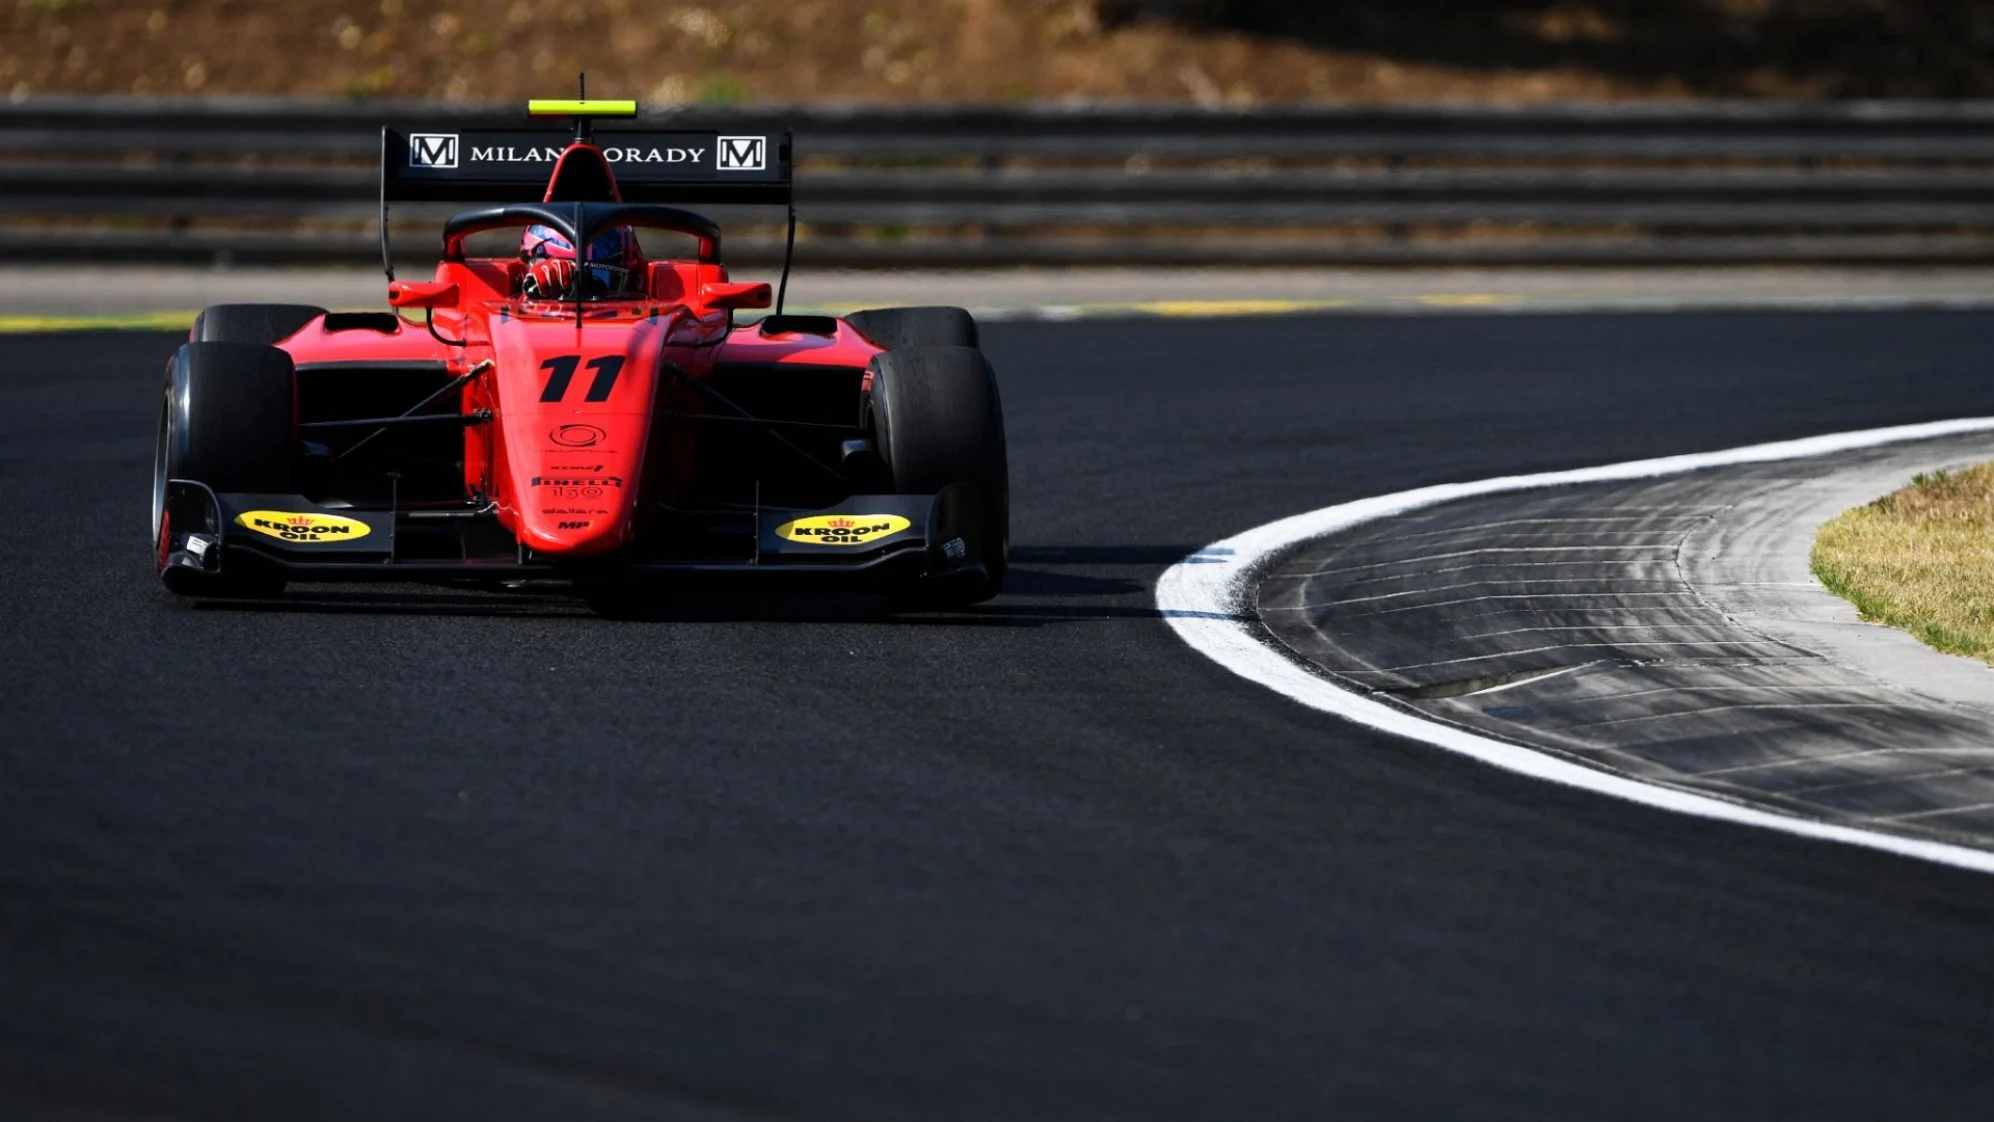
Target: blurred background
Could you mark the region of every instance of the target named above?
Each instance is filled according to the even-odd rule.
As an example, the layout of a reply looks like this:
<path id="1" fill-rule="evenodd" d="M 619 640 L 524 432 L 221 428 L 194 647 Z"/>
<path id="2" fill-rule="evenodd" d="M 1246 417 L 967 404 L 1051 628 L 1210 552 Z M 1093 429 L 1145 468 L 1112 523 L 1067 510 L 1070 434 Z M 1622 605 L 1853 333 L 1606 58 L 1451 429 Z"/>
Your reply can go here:
<path id="1" fill-rule="evenodd" d="M 1978 268 L 1994 256 L 1994 108 L 1978 100 L 1994 94 L 1994 0 L 1342 0 L 718 0 L 698 5 L 635 0 L 286 0 L 0 0 L 0 246 L 111 264 L 362 267 L 373 260 L 379 125 L 444 126 L 517 120 L 524 98 L 567 95 L 584 69 L 592 94 L 638 97 L 649 117 L 794 126 L 799 152 L 800 265 L 850 269 L 1090 267 L 1595 267 Z M 779 215 L 727 212 L 735 260 L 764 265 L 780 253 Z M 437 209 L 396 211 L 396 246 L 415 267 L 433 259 Z"/>
<path id="2" fill-rule="evenodd" d="M 653 0 L 284 0 L 11 0 L 0 81 L 17 98 L 39 93 L 431 99 L 512 102 L 565 85 L 585 68 L 608 90 L 656 103 L 1009 102 L 1064 99 L 1170 101 L 1230 106 L 1299 101 L 1538 101 L 1603 98 L 1967 98 L 1994 92 L 1994 5 L 1980 0 L 758 0 L 681 4 Z"/>

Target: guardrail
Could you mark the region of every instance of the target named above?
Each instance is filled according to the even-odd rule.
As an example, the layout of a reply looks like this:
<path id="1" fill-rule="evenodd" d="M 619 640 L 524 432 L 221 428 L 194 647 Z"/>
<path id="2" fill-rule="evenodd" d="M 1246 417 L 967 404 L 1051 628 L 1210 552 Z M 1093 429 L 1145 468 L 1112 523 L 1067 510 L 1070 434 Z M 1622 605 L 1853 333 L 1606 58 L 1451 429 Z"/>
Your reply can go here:
<path id="1" fill-rule="evenodd" d="M 701 108 L 667 116 L 682 124 L 796 129 L 801 262 L 808 265 L 1220 264 L 1932 262 L 1994 262 L 1994 103 L 1720 103 L 1505 107 L 1285 107 L 1234 110 L 1139 106 Z M 0 246 L 108 261 L 372 262 L 379 127 L 386 121 L 436 131 L 520 122 L 515 108 L 378 103 L 33 98 L 0 106 Z M 747 225 L 729 255 L 754 262 L 780 253 L 770 216 L 718 210 L 718 218 Z M 397 208 L 396 241 L 405 251 L 432 244 L 436 208 Z"/>

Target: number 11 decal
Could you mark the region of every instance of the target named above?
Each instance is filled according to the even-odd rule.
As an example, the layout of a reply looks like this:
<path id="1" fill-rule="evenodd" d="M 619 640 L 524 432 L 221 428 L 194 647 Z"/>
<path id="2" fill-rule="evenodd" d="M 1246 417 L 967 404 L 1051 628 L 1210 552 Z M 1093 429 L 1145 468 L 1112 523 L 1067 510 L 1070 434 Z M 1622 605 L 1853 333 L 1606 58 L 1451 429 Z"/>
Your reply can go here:
<path id="1" fill-rule="evenodd" d="M 561 402 L 566 395 L 580 362 L 580 355 L 564 355 L 546 359 L 540 367 L 550 373 L 539 400 L 544 403 Z M 625 361 L 624 355 L 606 355 L 591 360 L 588 365 L 595 373 L 583 400 L 589 402 L 603 402 L 608 399 Z"/>

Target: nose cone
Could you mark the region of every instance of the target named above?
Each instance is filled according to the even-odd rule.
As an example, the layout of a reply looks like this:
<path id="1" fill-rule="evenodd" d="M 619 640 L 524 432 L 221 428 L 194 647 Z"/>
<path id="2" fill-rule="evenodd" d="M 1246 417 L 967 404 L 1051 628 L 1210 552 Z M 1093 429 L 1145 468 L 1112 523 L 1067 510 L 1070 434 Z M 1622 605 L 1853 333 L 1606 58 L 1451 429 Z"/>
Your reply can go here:
<path id="1" fill-rule="evenodd" d="M 628 540 L 634 476 L 608 470 L 623 465 L 602 463 L 580 464 L 565 470 L 551 465 L 527 479 L 518 521 L 518 536 L 523 543 L 537 552 L 583 556 L 609 552 Z M 583 471 L 576 468 L 603 469 Z"/>
<path id="2" fill-rule="evenodd" d="M 495 326 L 499 409 L 515 533 L 523 545 L 543 554 L 587 556 L 610 552 L 628 543 L 650 434 L 664 324 L 647 319 L 631 322 L 514 319 Z"/>

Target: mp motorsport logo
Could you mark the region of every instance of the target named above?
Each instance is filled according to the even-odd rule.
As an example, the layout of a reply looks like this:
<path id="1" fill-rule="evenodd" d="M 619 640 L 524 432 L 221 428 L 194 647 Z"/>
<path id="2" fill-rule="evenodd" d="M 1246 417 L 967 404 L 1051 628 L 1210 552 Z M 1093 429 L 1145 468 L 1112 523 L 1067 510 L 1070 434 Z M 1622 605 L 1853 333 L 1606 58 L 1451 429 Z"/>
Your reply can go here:
<path id="1" fill-rule="evenodd" d="M 365 522 L 337 516 L 295 512 L 257 510 L 243 513 L 235 519 L 237 524 L 251 530 L 286 542 L 307 544 L 356 540 L 369 534 L 372 528 Z"/>
<path id="2" fill-rule="evenodd" d="M 835 514 L 805 517 L 778 526 L 776 532 L 782 539 L 816 545 L 841 546 L 864 545 L 907 530 L 912 524 L 907 518 L 894 515 L 875 514 L 853 515 Z"/>
<path id="3" fill-rule="evenodd" d="M 766 169 L 766 136 L 723 136 L 716 137 L 717 142 L 716 171 L 762 171 Z"/>
<path id="4" fill-rule="evenodd" d="M 459 134 L 427 134 L 415 133 L 409 135 L 409 163 L 411 167 L 454 169 L 459 166 Z"/>

